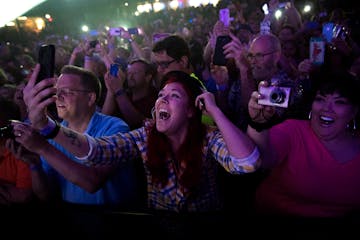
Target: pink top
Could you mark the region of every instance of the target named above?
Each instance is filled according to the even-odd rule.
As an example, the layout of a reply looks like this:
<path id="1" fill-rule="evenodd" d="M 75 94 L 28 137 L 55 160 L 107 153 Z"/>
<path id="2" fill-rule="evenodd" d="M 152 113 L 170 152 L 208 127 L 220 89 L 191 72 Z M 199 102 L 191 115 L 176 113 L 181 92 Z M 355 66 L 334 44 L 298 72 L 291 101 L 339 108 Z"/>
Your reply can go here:
<path id="1" fill-rule="evenodd" d="M 339 217 L 356 210 L 360 210 L 360 153 L 352 160 L 345 163 L 340 163 L 335 160 L 319 140 L 310 127 L 310 122 L 303 120 L 286 120 L 286 121 L 274 127 L 270 130 L 270 140 L 274 148 L 279 153 L 279 160 L 284 159 L 272 171 L 268 177 L 261 183 L 257 191 L 256 196 L 257 209 L 261 213 L 266 213 L 307 217 Z"/>

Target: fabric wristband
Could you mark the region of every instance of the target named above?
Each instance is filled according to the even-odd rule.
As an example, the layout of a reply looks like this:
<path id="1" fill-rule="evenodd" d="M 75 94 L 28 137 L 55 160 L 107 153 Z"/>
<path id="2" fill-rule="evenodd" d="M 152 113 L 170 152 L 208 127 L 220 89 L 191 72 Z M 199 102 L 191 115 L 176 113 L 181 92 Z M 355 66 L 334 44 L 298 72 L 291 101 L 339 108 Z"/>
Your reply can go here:
<path id="1" fill-rule="evenodd" d="M 120 89 L 116 91 L 114 95 L 117 97 L 122 95 L 126 93 L 124 89 Z"/>
<path id="2" fill-rule="evenodd" d="M 254 122 L 254 121 L 250 119 L 248 122 L 249 127 L 250 126 L 258 132 L 260 132 L 264 130 L 268 129 L 273 125 L 268 122 L 264 123 L 262 123 Z"/>
<path id="3" fill-rule="evenodd" d="M 262 123 L 260 123 L 253 121 L 250 117 L 248 112 L 247 115 L 248 121 L 247 121 L 249 126 L 256 130 L 257 132 L 261 132 L 262 131 L 270 128 L 278 123 L 280 123 L 282 121 L 281 118 L 276 117 L 275 115 L 270 119 L 266 122 Z"/>
<path id="4" fill-rule="evenodd" d="M 46 138 L 47 139 L 51 139 L 56 137 L 60 129 L 60 124 L 56 121 L 48 117 L 48 123 L 44 128 L 40 130 L 40 134 Z"/>

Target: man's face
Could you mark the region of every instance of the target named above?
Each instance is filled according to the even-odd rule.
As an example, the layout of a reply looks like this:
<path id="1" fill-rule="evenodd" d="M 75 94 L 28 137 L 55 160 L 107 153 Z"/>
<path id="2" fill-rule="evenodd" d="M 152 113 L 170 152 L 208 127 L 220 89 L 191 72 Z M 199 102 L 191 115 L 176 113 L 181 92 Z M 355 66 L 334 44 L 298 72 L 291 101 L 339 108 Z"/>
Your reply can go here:
<path id="1" fill-rule="evenodd" d="M 128 86 L 131 89 L 137 89 L 145 87 L 147 87 L 146 70 L 146 65 L 143 63 L 139 62 L 135 62 L 129 66 L 127 70 Z"/>
<path id="2" fill-rule="evenodd" d="M 57 110 L 59 117 L 65 120 L 69 121 L 77 119 L 83 116 L 82 112 L 83 113 L 88 113 L 94 103 L 91 101 L 90 94 L 96 94 L 86 89 L 81 85 L 81 81 L 79 76 L 72 74 L 62 74 L 59 78 L 56 85 L 57 89 L 57 97 L 56 104 Z"/>
<path id="3" fill-rule="evenodd" d="M 254 78 L 258 81 L 265 80 L 271 77 L 271 76 L 274 72 L 274 69 L 276 69 L 277 59 L 275 56 L 276 51 L 275 51 L 262 41 L 260 42 L 256 42 L 251 45 L 249 51 L 248 56 L 247 58 L 251 66 L 252 74 Z"/>
<path id="4" fill-rule="evenodd" d="M 163 51 L 159 52 L 153 53 L 153 62 L 157 65 L 157 69 L 158 73 L 162 76 L 171 71 L 178 70 L 182 71 L 185 70 L 184 64 L 180 60 L 176 60 L 169 56 L 167 54 L 165 51 Z"/>

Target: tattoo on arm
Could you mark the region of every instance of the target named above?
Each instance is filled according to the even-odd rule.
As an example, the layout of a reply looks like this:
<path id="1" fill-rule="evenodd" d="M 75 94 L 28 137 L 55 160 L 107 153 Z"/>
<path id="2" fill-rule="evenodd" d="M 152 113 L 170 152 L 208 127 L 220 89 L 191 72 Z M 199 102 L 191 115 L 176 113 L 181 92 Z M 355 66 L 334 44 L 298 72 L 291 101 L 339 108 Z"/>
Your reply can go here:
<path id="1" fill-rule="evenodd" d="M 66 129 L 62 128 L 63 131 L 65 136 L 69 138 L 72 145 L 74 145 L 78 147 L 81 147 L 81 142 L 79 141 L 78 134 L 76 132 L 69 130 L 71 129 Z"/>

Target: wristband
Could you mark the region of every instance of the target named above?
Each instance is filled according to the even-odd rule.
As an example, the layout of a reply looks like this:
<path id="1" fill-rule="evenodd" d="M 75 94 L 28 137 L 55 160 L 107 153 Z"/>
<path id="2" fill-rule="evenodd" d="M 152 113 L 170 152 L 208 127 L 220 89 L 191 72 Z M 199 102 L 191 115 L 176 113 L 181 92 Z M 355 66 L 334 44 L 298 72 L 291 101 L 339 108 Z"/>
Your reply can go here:
<path id="1" fill-rule="evenodd" d="M 120 96 L 126 93 L 124 90 L 125 89 L 121 89 L 117 90 L 114 94 L 116 97 Z"/>
<path id="2" fill-rule="evenodd" d="M 128 43 L 132 44 L 131 43 L 134 41 L 132 38 L 128 38 L 130 39 L 127 39 Z"/>
<path id="3" fill-rule="evenodd" d="M 56 121 L 48 117 L 48 123 L 44 128 L 40 130 L 40 134 L 46 138 L 47 139 L 51 139 L 56 137 L 60 129 L 60 124 Z"/>
<path id="4" fill-rule="evenodd" d="M 253 120 L 249 119 L 248 124 L 248 125 L 254 129 L 258 132 L 260 132 L 267 129 L 271 128 L 274 125 L 268 122 L 262 123 L 254 122 Z"/>
<path id="5" fill-rule="evenodd" d="M 268 129 L 277 124 L 281 122 L 282 120 L 281 118 L 277 117 L 276 118 L 276 114 L 267 121 L 263 123 L 259 123 L 254 121 L 250 118 L 249 114 L 247 114 L 248 116 L 248 125 L 254 129 L 258 132 L 260 132 L 264 130 Z"/>

